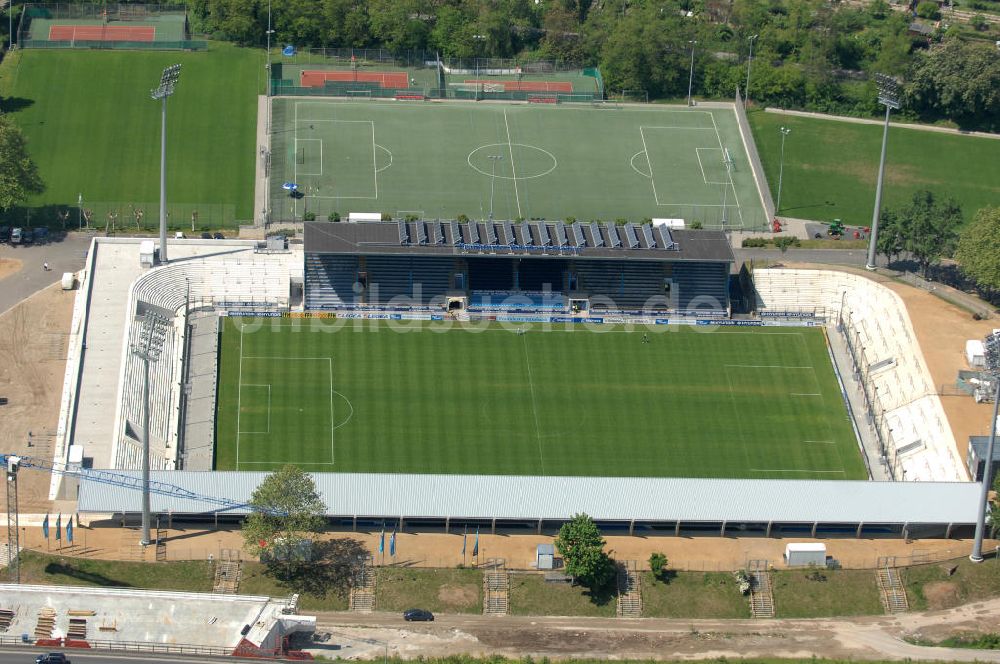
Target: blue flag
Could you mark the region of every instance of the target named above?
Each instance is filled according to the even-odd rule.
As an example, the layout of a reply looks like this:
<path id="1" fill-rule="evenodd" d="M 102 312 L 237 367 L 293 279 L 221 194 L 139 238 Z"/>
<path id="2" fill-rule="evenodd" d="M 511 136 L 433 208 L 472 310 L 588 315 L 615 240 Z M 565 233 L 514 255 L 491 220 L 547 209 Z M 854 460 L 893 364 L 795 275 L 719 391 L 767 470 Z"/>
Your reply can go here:
<path id="1" fill-rule="evenodd" d="M 390 556 L 395 557 L 396 553 L 396 529 L 394 525 L 394 529 L 391 535 L 390 540 Z"/>
<path id="2" fill-rule="evenodd" d="M 49 516 L 47 513 L 44 519 L 42 526 L 43 535 L 48 541 L 49 535 Z"/>
<path id="3" fill-rule="evenodd" d="M 66 537 L 67 541 L 71 544 L 73 543 L 73 520 L 72 516 L 70 516 L 67 523 L 66 530 Z"/>
<path id="4" fill-rule="evenodd" d="M 55 530 L 55 538 L 57 541 L 61 541 L 61 512 L 57 517 L 56 525 Z"/>
<path id="5" fill-rule="evenodd" d="M 384 552 L 385 544 L 385 536 L 384 523 L 380 535 L 380 539 L 378 549 L 378 551 L 380 554 Z"/>
<path id="6" fill-rule="evenodd" d="M 467 530 L 467 525 L 463 534 L 462 554 L 464 558 L 466 552 Z"/>
<path id="7" fill-rule="evenodd" d="M 477 525 L 475 540 L 473 549 L 472 554 L 474 556 L 478 556 L 479 552 L 479 528 Z"/>

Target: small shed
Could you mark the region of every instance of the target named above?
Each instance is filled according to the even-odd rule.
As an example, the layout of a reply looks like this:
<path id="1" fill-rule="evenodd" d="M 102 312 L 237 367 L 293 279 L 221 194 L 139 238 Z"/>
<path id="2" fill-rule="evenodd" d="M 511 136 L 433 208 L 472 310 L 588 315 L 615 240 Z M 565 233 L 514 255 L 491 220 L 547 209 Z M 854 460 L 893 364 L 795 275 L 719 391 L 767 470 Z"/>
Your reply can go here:
<path id="1" fill-rule="evenodd" d="M 826 562 L 826 545 L 822 543 L 790 543 L 786 545 L 784 556 L 785 564 L 790 567 L 815 565 L 816 566 L 825 566 Z"/>
<path id="2" fill-rule="evenodd" d="M 551 544 L 539 544 L 536 548 L 536 569 L 543 570 L 550 570 L 554 569 L 554 546 Z"/>
<path id="3" fill-rule="evenodd" d="M 975 368 L 985 368 L 985 349 L 983 341 L 978 339 L 967 340 L 965 348 L 965 353 L 967 361 L 970 367 Z"/>

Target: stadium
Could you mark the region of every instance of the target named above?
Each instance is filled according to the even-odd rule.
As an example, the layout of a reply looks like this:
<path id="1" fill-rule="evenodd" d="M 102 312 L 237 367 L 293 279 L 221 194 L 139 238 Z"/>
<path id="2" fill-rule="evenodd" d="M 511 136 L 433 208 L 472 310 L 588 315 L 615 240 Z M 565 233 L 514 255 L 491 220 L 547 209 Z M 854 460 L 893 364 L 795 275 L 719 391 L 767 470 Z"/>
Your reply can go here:
<path id="1" fill-rule="evenodd" d="M 95 237 L 79 279 L 53 464 L 98 481 L 53 474 L 49 497 L 77 499 L 80 513 L 131 524 L 142 508 L 137 492 L 146 444 L 157 487 L 151 508 L 161 522 L 239 522 L 249 496 L 267 472 L 292 463 L 314 474 L 333 530 L 372 532 L 393 523 L 402 532 L 552 533 L 577 512 L 588 512 L 605 532 L 634 535 L 750 537 L 967 538 L 975 527 L 977 496 L 901 297 L 886 286 L 849 271 L 741 268 L 735 262 L 729 231 L 765 229 L 775 210 L 740 99 L 688 107 L 605 103 L 599 71 L 529 71 L 503 65 L 448 63 L 321 63 L 293 54 L 271 67 L 271 96 L 259 98 L 255 223 L 240 240 L 173 239 L 165 247 L 137 238 Z M 285 226 L 303 234 L 292 241 L 264 235 Z"/>

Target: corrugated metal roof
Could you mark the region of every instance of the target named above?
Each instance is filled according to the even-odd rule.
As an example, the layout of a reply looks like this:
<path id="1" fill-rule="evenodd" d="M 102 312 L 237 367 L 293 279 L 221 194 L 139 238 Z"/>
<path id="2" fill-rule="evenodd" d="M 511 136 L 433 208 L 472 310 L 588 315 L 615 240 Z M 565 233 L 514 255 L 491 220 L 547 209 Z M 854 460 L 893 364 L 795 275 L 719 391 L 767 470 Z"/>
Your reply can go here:
<path id="1" fill-rule="evenodd" d="M 978 485 L 973 483 L 694 479 L 672 478 L 618 478 L 314 473 L 315 482 L 331 516 L 430 517 L 521 519 L 564 519 L 582 511 L 599 520 L 770 521 L 781 522 L 880 523 L 975 523 Z M 246 501 L 267 472 L 241 472 L 153 471 L 152 478 L 205 496 L 223 496 L 240 501 Z M 79 496 L 79 512 L 139 512 L 140 495 L 130 489 L 83 481 Z M 159 513 L 210 513 L 215 507 L 198 500 L 152 495 L 152 509 Z M 140 471 L 119 471 L 139 477 Z"/>

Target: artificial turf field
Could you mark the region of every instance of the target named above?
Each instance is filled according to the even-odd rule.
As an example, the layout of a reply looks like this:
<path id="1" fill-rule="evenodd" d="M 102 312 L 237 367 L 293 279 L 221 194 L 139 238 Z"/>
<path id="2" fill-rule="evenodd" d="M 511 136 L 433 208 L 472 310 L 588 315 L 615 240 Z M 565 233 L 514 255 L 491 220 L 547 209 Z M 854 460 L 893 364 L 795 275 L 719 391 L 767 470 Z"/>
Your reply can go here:
<path id="1" fill-rule="evenodd" d="M 749 114 L 749 119 L 772 193 L 776 198 L 780 160 L 780 126 L 792 129 L 786 140 L 781 206 L 781 215 L 827 221 L 838 218 L 849 224 L 869 225 L 871 221 L 883 129 L 881 125 L 869 125 L 824 119 L 801 117 L 756 111 Z M 916 191 L 929 190 L 939 197 L 954 197 L 961 205 L 967 221 L 979 208 L 995 204 L 1000 196 L 1000 140 L 978 137 L 891 127 L 888 140 L 883 208 L 907 204 Z"/>
<path id="2" fill-rule="evenodd" d="M 105 202 L 145 204 L 145 222 L 151 229 L 158 220 L 160 132 L 161 104 L 150 99 L 150 89 L 156 86 L 165 66 L 182 63 L 181 78 L 168 104 L 168 199 L 176 211 L 170 221 L 190 228 L 190 211 L 199 210 L 201 222 L 221 226 L 215 219 L 225 213 L 227 224 L 252 217 L 255 155 L 256 91 L 262 88 L 263 52 L 212 42 L 207 52 L 159 52 L 67 50 L 19 50 L 7 55 L 0 67 L 0 95 L 4 109 L 13 112 L 27 139 L 30 154 L 37 164 L 47 190 L 29 201 L 28 206 L 76 207 L 80 193 L 86 208 L 95 210 L 94 223 L 105 226 Z"/>
<path id="3" fill-rule="evenodd" d="M 693 327 L 659 327 L 643 342 L 644 329 L 605 328 L 602 332 L 559 326 L 549 332 L 529 325 L 524 335 L 496 324 L 477 331 L 428 327 L 401 333 L 386 323 L 352 321 L 231 318 L 224 321 L 221 345 L 216 454 L 216 469 L 269 470 L 290 462 L 312 471 L 343 472 L 851 479 L 867 477 L 820 328 L 780 328 L 749 330 L 723 327 L 709 333 Z"/>
<path id="4" fill-rule="evenodd" d="M 307 210 L 323 219 L 333 212 L 378 212 L 400 217 L 409 212 L 425 218 L 488 218 L 492 206 L 495 219 L 535 218 L 592 220 L 682 218 L 712 227 L 757 228 L 764 224 L 763 209 L 732 108 L 600 107 L 577 105 L 354 101 L 281 98 L 272 101 L 271 168 L 271 209 L 280 219 L 301 219 Z M 298 198 L 281 188 L 289 182 L 299 185 Z M 724 156 L 727 150 L 731 158 L 728 170 Z"/>

